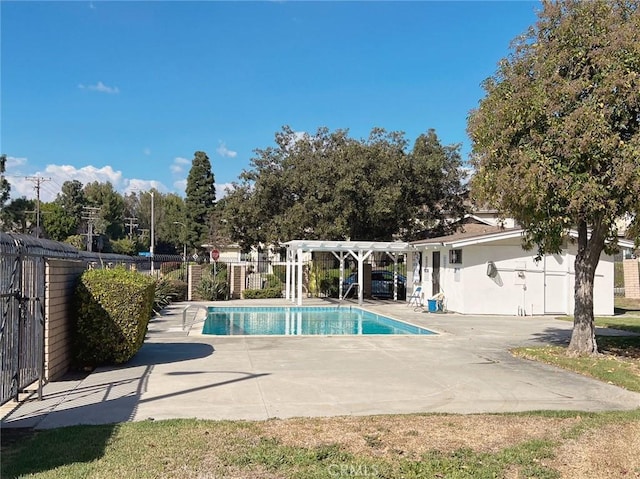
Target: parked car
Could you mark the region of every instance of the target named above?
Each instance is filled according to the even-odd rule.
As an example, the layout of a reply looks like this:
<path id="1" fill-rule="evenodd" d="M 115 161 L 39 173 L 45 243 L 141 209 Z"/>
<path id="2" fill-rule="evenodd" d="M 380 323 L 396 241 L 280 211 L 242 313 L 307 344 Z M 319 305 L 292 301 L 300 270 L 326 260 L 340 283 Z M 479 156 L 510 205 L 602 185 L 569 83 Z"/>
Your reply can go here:
<path id="1" fill-rule="evenodd" d="M 371 273 L 371 294 L 373 297 L 384 298 L 393 298 L 393 272 L 386 270 L 373 270 Z M 399 274 L 397 275 L 398 299 L 406 299 L 406 276 Z M 343 294 L 346 292 L 350 285 L 358 282 L 358 275 L 356 271 L 344 279 L 343 288 Z M 353 293 L 350 296 L 356 291 L 352 289 Z"/>

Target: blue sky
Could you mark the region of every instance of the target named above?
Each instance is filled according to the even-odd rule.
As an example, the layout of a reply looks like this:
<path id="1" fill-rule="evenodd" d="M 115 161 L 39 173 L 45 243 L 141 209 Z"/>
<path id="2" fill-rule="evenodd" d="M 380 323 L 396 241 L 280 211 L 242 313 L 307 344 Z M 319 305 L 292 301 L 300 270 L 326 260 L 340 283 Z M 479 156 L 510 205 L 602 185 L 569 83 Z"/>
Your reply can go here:
<path id="1" fill-rule="evenodd" d="M 508 55 L 510 41 L 535 22 L 540 2 L 189 2 L 121 1 L 25 2 L 1 1 L 0 6 L 1 36 L 1 72 L 0 151 L 8 156 L 7 172 L 14 196 L 35 197 L 34 184 L 23 176 L 40 176 L 52 179 L 42 184 L 42 200 L 52 200 L 65 180 L 110 181 L 120 191 L 153 188 L 182 195 L 194 151 L 202 150 L 208 153 L 219 191 L 236 179 L 242 170 L 248 168 L 255 149 L 274 145 L 274 135 L 285 124 L 300 132 L 314 133 L 318 127 L 348 130 L 353 138 L 366 138 L 373 127 L 404 132 L 411 144 L 419 134 L 433 127 L 444 144 L 462 143 L 463 158 L 471 151 L 466 131 L 467 115 L 484 95 L 480 83 L 495 71 L 498 60 Z"/>

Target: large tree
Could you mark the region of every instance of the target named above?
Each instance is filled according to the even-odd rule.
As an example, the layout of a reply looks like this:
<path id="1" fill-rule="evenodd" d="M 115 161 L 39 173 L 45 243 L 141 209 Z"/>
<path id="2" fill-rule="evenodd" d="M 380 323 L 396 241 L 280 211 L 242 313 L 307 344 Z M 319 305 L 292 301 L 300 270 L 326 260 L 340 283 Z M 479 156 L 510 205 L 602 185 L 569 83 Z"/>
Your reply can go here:
<path id="1" fill-rule="evenodd" d="M 49 203 L 42 203 L 41 207 L 42 221 L 42 225 L 45 233 L 45 237 L 55 241 L 65 241 L 68 237 L 76 234 L 78 226 L 78 219 L 70 214 L 58 203 L 54 201 Z"/>
<path id="2" fill-rule="evenodd" d="M 124 222 L 124 213 L 125 205 L 123 196 L 115 190 L 110 182 L 102 183 L 96 181 L 85 185 L 83 191 L 88 205 L 99 208 L 98 218 L 95 222 L 95 232 L 104 234 L 110 239 L 120 239 L 125 237 Z"/>
<path id="3" fill-rule="evenodd" d="M 434 131 L 430 130 L 418 138 L 412 151 L 408 151 L 408 143 L 403 133 L 374 128 L 366 140 L 351 139 L 346 130 L 331 131 L 320 127 L 315 134 L 300 134 L 285 126 L 275 137 L 276 146 L 256 150 L 249 170 L 245 170 L 224 201 L 222 213 L 232 239 L 241 243 L 245 249 L 260 243 L 275 244 L 292 239 L 312 239 L 391 240 L 397 238 L 412 239 L 420 231 L 435 225 L 446 225 L 441 220 L 448 215 L 459 217 L 462 213 L 462 183 L 463 173 L 457 146 L 443 147 Z"/>
<path id="4" fill-rule="evenodd" d="M 214 179 L 210 161 L 205 152 L 199 151 L 195 151 L 193 162 L 187 178 L 185 205 L 185 216 L 187 228 L 187 233 L 186 242 L 192 248 L 197 248 L 204 243 L 209 241 L 210 220 L 214 210 L 216 197 Z"/>
<path id="5" fill-rule="evenodd" d="M 34 200 L 27 199 L 26 197 L 22 197 L 11 200 L 0 212 L 0 222 L 3 231 L 25 234 L 30 234 L 35 227 L 35 209 L 36 205 Z"/>
<path id="6" fill-rule="evenodd" d="M 487 94 L 469 118 L 468 130 L 473 141 L 473 161 L 476 171 L 471 184 L 478 199 L 515 218 L 525 229 L 525 245 L 538 248 L 539 255 L 558 252 L 568 230 L 576 228 L 578 236 L 575 266 L 575 318 L 569 352 L 597 354 L 593 316 L 593 291 L 595 270 L 603 250 L 609 252 L 616 244 L 615 220 L 627 213 L 637 217 L 640 192 L 640 4 L 637 0 L 544 1 L 537 23 L 514 42 L 511 55 L 500 62 L 497 72 L 483 84 Z"/>
<path id="7" fill-rule="evenodd" d="M 86 200 L 81 182 L 77 180 L 69 180 L 62 183 L 61 192 L 57 194 L 54 202 L 64 213 L 60 213 L 56 208 L 50 207 L 48 213 L 42 218 L 45 224 L 45 228 L 50 238 L 62 241 L 69 236 L 82 233 L 81 228 L 83 213 L 83 208 L 86 204 Z M 56 211 L 52 214 L 50 211 Z"/>

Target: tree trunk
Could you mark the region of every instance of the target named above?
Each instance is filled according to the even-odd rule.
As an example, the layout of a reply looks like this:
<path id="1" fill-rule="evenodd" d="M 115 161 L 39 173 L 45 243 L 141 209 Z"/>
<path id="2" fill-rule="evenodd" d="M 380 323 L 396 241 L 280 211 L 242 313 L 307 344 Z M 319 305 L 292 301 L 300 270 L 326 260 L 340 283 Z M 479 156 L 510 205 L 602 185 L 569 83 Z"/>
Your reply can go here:
<path id="1" fill-rule="evenodd" d="M 578 250 L 575 261 L 575 290 L 574 325 L 570 343 L 568 349 L 568 353 L 594 355 L 598 353 L 595 332 L 593 305 L 595 271 L 599 261 L 600 255 L 604 247 L 604 237 L 599 223 L 594 229 L 589 240 L 586 222 L 581 221 L 578 226 Z"/>

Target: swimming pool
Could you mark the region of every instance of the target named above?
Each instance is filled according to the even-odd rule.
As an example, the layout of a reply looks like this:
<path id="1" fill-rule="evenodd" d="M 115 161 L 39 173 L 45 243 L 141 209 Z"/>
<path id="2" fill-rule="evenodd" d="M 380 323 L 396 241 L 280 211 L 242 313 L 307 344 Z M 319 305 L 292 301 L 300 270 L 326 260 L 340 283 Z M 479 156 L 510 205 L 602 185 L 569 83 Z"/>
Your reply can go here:
<path id="1" fill-rule="evenodd" d="M 203 327 L 202 334 L 211 335 L 370 335 L 427 335 L 435 333 L 426 329 L 383 316 L 359 308 L 349 307 L 208 307 L 208 314 Z"/>

